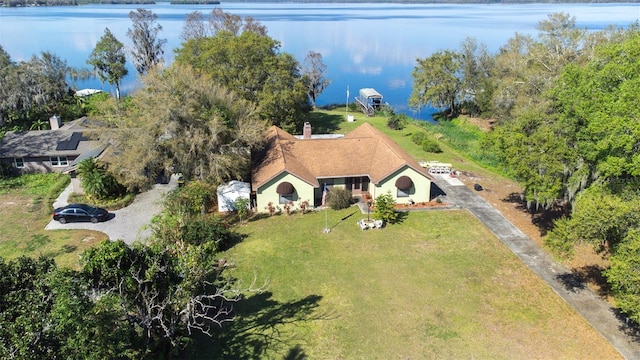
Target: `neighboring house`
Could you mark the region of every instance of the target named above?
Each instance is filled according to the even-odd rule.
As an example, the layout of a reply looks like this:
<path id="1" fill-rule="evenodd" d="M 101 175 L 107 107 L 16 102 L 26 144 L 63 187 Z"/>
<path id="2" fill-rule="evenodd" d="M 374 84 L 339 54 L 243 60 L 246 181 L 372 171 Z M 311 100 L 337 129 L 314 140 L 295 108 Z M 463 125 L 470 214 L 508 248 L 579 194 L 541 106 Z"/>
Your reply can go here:
<path id="1" fill-rule="evenodd" d="M 267 132 L 267 149 L 265 155 L 254 167 L 252 177 L 252 190 L 255 194 L 257 211 L 265 211 L 269 203 L 279 206 L 290 203 L 295 210 L 303 200 L 314 206 L 322 205 L 323 188 L 343 187 L 351 191 L 355 196 L 367 193 L 374 198 L 389 192 L 398 203 L 426 202 L 430 201 L 431 175 L 385 134 L 366 123 L 340 138 L 313 137 L 309 123 L 305 123 L 302 137 L 298 138 L 273 125 Z"/>
<path id="2" fill-rule="evenodd" d="M 71 174 L 74 191 L 81 192 L 78 181 L 75 177 L 75 170 L 79 162 L 89 157 L 98 158 L 107 147 L 106 141 L 96 138 L 96 133 L 88 128 L 89 121 L 86 117 L 63 124 L 59 116 L 53 116 L 50 120 L 51 130 L 26 131 L 18 132 L 8 131 L 0 141 L 0 163 L 14 174 L 59 172 Z"/>

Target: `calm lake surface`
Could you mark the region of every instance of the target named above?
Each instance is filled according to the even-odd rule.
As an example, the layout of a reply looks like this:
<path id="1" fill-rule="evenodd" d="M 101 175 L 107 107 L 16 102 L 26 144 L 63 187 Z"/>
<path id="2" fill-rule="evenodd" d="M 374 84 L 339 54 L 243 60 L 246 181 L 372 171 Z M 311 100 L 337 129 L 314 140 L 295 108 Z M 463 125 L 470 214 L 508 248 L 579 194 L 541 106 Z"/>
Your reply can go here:
<path id="1" fill-rule="evenodd" d="M 487 45 L 490 51 L 495 52 L 516 33 L 535 34 L 537 23 L 553 12 L 565 12 L 575 17 L 578 27 L 596 30 L 612 25 L 626 27 L 640 19 L 640 4 L 530 4 L 526 5 L 370 4 L 222 3 L 219 7 L 225 11 L 242 16 L 252 16 L 268 28 L 269 35 L 281 42 L 281 50 L 290 53 L 302 62 L 308 51 L 320 52 L 328 69 L 327 77 L 333 82 L 318 99 L 318 105 L 337 103 L 344 104 L 349 89 L 351 102 L 360 88 L 372 87 L 379 91 L 396 110 L 417 118 L 430 119 L 431 109 L 415 110 L 408 108 L 407 101 L 412 89 L 411 73 L 416 64 L 416 59 L 430 56 L 433 52 L 444 49 L 457 49 L 464 38 L 473 37 Z M 87 67 L 86 60 L 107 26 L 126 47 L 131 43 L 125 33 L 131 24 L 127 14 L 139 5 L 86 5 L 74 7 L 54 7 L 0 8 L 0 44 L 10 55 L 14 61 L 26 60 L 42 51 L 51 51 L 75 67 Z M 208 14 L 215 6 L 193 5 L 171 5 L 167 2 L 143 6 L 159 16 L 158 22 L 164 27 L 159 37 L 166 38 L 165 59 L 169 64 L 173 59 L 173 49 L 180 46 L 180 35 L 186 14 L 196 10 Z M 132 91 L 137 85 L 136 71 L 131 68 L 122 88 L 123 94 Z M 97 80 L 72 84 L 79 89 L 88 87 L 112 91 L 108 84 L 103 85 Z"/>

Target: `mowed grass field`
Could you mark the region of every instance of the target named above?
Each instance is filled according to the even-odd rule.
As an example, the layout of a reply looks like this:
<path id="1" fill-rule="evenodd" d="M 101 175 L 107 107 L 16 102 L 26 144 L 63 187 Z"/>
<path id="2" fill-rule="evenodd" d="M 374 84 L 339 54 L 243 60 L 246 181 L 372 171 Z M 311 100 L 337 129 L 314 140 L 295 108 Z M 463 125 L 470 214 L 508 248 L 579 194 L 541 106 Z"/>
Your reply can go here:
<path id="1" fill-rule="evenodd" d="M 298 358 L 305 355 L 312 359 L 571 359 L 620 358 L 619 354 L 574 311 L 466 210 L 434 210 L 409 213 L 400 224 L 388 226 L 381 230 L 362 231 L 355 222 L 366 216 L 353 207 L 347 210 L 276 216 L 249 222 L 238 229 L 247 237 L 222 255 L 236 265 L 231 273 L 239 279 L 238 286 L 247 286 L 255 277 L 258 285 L 268 282 L 265 293 L 250 295 L 237 306 L 238 316 L 225 337 L 219 340 L 221 358 Z M 327 234 L 322 232 L 326 220 L 332 231 Z"/>
<path id="2" fill-rule="evenodd" d="M 22 255 L 33 257 L 45 256 L 54 258 L 59 266 L 74 268 L 78 268 L 79 255 L 85 249 L 95 245 L 108 238 L 104 233 L 87 230 L 68 230 L 46 231 L 45 227 L 51 219 L 51 210 L 43 208 L 50 205 L 42 203 L 42 198 L 56 182 L 56 174 L 49 175 L 31 175 L 23 177 L 19 184 L 10 184 L 6 186 L 10 181 L 5 181 L 0 188 L 0 256 L 7 261 Z"/>

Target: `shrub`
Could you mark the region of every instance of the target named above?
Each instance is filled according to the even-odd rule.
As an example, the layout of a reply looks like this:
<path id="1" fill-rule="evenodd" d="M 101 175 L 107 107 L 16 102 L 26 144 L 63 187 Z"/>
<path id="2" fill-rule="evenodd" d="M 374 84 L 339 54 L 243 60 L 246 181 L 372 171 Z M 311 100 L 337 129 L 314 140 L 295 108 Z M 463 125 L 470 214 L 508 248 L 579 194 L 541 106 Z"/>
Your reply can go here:
<path id="1" fill-rule="evenodd" d="M 53 210 L 52 204 L 65 188 L 69 185 L 70 181 L 70 176 L 62 176 L 57 179 L 55 183 L 51 186 L 49 190 L 45 195 L 40 204 L 44 204 L 44 210 L 46 214 L 51 214 Z"/>
<path id="2" fill-rule="evenodd" d="M 272 202 L 269 202 L 265 208 L 267 210 L 268 210 L 270 216 L 273 216 L 275 214 L 276 210 L 276 208 Z"/>
<path id="3" fill-rule="evenodd" d="M 182 233 L 182 239 L 186 244 L 193 245 L 201 245 L 207 242 L 211 242 L 215 244 L 215 249 L 219 251 L 227 249 L 231 239 L 232 233 L 225 224 L 219 221 L 214 217 L 209 217 L 207 218 L 193 219 L 189 221 L 183 226 Z"/>
<path id="4" fill-rule="evenodd" d="M 412 142 L 418 145 L 421 145 L 423 141 L 427 136 L 428 135 L 424 132 L 422 131 L 418 131 L 412 134 L 411 140 Z"/>
<path id="5" fill-rule="evenodd" d="M 285 204 L 284 203 L 283 207 L 287 215 L 291 215 L 292 212 L 293 202 L 289 202 Z"/>
<path id="6" fill-rule="evenodd" d="M 88 197 L 99 199 L 116 198 L 124 194 L 126 189 L 120 184 L 118 182 L 114 176 L 108 172 L 106 164 L 100 164 L 93 158 L 87 158 L 78 164 L 78 175 L 83 188 Z"/>
<path id="7" fill-rule="evenodd" d="M 352 203 L 352 194 L 349 190 L 342 188 L 338 188 L 334 187 L 327 193 L 326 202 L 332 210 L 337 210 L 344 209 L 349 207 Z"/>
<path id="8" fill-rule="evenodd" d="M 397 222 L 398 218 L 398 213 L 395 208 L 395 201 L 390 193 L 386 193 L 377 197 L 375 201 L 374 219 L 382 220 L 386 223 L 392 224 Z"/>
<path id="9" fill-rule="evenodd" d="M 216 188 L 211 185 L 201 181 L 191 181 L 185 185 L 168 193 L 165 199 L 165 208 L 170 210 L 173 213 L 188 217 L 193 216 L 204 216 L 212 204 Z"/>
<path id="10" fill-rule="evenodd" d="M 71 194 L 68 199 L 68 203 L 84 203 L 95 206 L 104 208 L 108 210 L 116 210 L 121 209 L 128 206 L 135 200 L 136 194 L 134 193 L 127 193 L 121 197 L 106 199 L 98 199 L 89 197 L 85 195 L 77 194 Z"/>
<path id="11" fill-rule="evenodd" d="M 393 130 L 398 130 L 402 129 L 402 125 L 399 116 L 395 115 L 393 115 L 389 117 L 387 121 L 387 127 Z"/>
<path id="12" fill-rule="evenodd" d="M 403 130 L 406 126 L 409 121 L 407 116 L 403 114 L 391 114 L 387 121 L 387 127 L 394 130 Z"/>
<path id="13" fill-rule="evenodd" d="M 307 212 L 310 207 L 310 205 L 309 200 L 304 200 L 306 201 L 301 201 L 298 205 L 299 209 L 301 210 L 301 214 L 305 214 Z"/>
<path id="14" fill-rule="evenodd" d="M 442 151 L 440 147 L 437 142 L 431 139 L 427 138 L 424 138 L 422 142 L 422 147 L 423 151 L 433 153 L 441 153 Z"/>
<path id="15" fill-rule="evenodd" d="M 238 197 L 233 203 L 233 207 L 237 213 L 239 217 L 240 223 L 243 223 L 244 221 L 247 217 L 249 213 L 249 208 L 250 200 L 247 198 L 242 197 Z"/>

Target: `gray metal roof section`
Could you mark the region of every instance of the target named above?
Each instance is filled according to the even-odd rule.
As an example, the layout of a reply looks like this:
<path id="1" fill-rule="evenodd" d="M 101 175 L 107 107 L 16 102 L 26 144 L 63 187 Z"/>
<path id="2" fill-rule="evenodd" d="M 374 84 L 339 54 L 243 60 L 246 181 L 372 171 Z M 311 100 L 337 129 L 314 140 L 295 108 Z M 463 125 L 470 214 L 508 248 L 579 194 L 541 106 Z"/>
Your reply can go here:
<path id="1" fill-rule="evenodd" d="M 107 147 L 109 147 L 107 143 L 101 145 L 89 150 L 84 152 L 77 157 L 68 167 L 63 170 L 63 173 L 68 173 L 72 171 L 76 170 L 80 162 L 89 158 L 99 158 Z"/>
<path id="2" fill-rule="evenodd" d="M 23 131 L 19 132 L 8 131 L 0 141 L 0 158 L 22 158 L 55 156 L 77 156 L 89 150 L 100 146 L 101 142 L 90 137 L 86 127 L 83 126 L 87 119 L 84 118 L 64 124 L 60 129 L 54 130 Z"/>
<path id="3" fill-rule="evenodd" d="M 359 92 L 361 97 L 368 98 L 377 98 L 382 99 L 382 95 L 374 89 L 372 88 L 361 88 Z"/>

